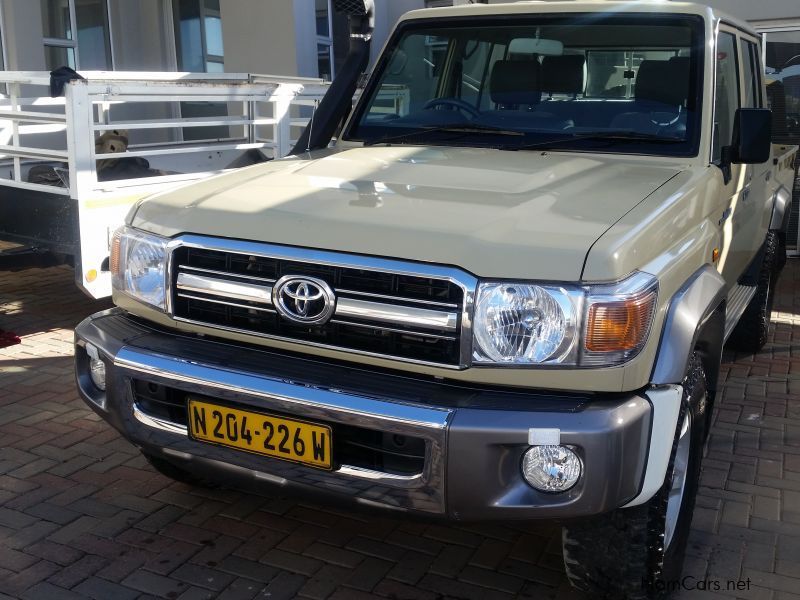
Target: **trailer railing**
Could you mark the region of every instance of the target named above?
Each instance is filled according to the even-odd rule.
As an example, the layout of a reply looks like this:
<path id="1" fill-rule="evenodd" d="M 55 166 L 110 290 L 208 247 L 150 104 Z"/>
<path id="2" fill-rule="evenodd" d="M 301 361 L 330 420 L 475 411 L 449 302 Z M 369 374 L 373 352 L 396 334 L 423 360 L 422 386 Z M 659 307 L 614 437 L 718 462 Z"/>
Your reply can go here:
<path id="1" fill-rule="evenodd" d="M 0 88 L 8 92 L 0 96 L 0 238 L 41 248 L 75 258 L 76 282 L 92 297 L 110 295 L 109 244 L 112 230 L 121 225 L 131 206 L 143 197 L 181 184 L 288 154 L 329 86 L 319 79 L 240 74 L 81 72 L 84 79 L 67 82 L 62 97 L 50 98 L 50 74 L 37 72 L 0 72 Z"/>
<path id="2" fill-rule="evenodd" d="M 65 194 L 78 198 L 133 186 L 178 183 L 219 172 L 219 162 L 198 158 L 204 155 L 259 150 L 272 158 L 286 156 L 314 108 L 324 94 L 328 84 L 318 79 L 242 74 L 95 72 L 81 73 L 86 79 L 73 81 L 66 85 L 64 98 L 49 97 L 50 76 L 46 72 L 0 72 L 0 85 L 5 85 L 8 94 L 0 97 L 0 166 L 0 185 Z M 98 179 L 97 161 L 122 158 L 144 158 L 172 173 L 154 177 L 104 181 Z M 26 177 L 30 167 L 40 163 L 65 165 L 63 188 L 28 181 Z M 126 130 L 130 143 L 125 152 L 103 152 L 95 150 L 95 142 L 105 131 Z M 212 116 L 184 116 L 191 105 L 217 109 L 220 114 Z M 202 131 L 209 131 L 207 136 L 198 135 Z"/>

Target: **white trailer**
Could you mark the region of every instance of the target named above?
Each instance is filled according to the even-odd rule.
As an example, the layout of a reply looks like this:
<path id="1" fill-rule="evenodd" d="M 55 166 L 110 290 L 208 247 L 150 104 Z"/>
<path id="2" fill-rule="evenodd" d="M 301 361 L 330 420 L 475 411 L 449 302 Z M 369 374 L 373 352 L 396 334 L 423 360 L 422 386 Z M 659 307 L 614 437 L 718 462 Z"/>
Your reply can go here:
<path id="1" fill-rule="evenodd" d="M 330 84 L 317 79 L 241 74 L 103 72 L 82 72 L 83 79 L 68 81 L 61 97 L 50 97 L 51 74 L 42 72 L 0 72 L 0 127 L 0 239 L 50 252 L 75 265 L 75 282 L 94 299 L 110 295 L 109 248 L 110 233 L 121 223 L 133 204 L 143 197 L 235 168 L 287 155 Z M 113 153 L 96 146 L 97 139 L 107 132 L 120 132 L 130 142 Z M 107 178 L 104 165 L 134 165 L 129 178 L 124 169 Z M 36 175 L 44 171 L 54 175 L 44 183 Z"/>

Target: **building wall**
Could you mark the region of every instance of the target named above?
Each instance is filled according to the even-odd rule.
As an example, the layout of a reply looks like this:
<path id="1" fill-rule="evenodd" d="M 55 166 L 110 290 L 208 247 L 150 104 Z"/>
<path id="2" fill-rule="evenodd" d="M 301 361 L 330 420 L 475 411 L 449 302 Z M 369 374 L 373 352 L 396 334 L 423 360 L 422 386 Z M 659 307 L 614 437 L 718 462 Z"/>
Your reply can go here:
<path id="1" fill-rule="evenodd" d="M 245 72 L 264 74 L 289 75 L 298 75 L 298 59 L 295 35 L 295 25 L 294 0 L 220 0 L 222 19 L 226 72 Z"/>
<path id="2" fill-rule="evenodd" d="M 3 13 L 3 18 L 5 41 L 7 51 L 6 62 L 8 70 L 42 70 L 45 64 L 44 51 L 42 40 L 42 26 L 41 3 L 37 1 L 0 1 L 0 9 Z"/>

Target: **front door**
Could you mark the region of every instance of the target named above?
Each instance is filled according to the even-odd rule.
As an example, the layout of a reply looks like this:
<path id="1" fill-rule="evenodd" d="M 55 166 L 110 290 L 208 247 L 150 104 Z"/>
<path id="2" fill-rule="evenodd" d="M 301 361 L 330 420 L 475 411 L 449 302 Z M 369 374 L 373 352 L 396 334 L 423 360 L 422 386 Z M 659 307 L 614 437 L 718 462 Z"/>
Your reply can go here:
<path id="1" fill-rule="evenodd" d="M 721 214 L 717 215 L 722 234 L 719 267 L 725 280 L 732 283 L 738 281 L 748 265 L 752 253 L 747 233 L 757 215 L 752 187 L 753 167 L 735 164 L 730 166 L 730 176 L 726 182 L 722 169 L 718 175 L 721 183 L 724 200 Z M 717 42 L 713 162 L 722 165 L 723 148 L 732 144 L 735 114 L 742 104 L 741 75 L 738 44 L 735 30 L 721 27 Z"/>

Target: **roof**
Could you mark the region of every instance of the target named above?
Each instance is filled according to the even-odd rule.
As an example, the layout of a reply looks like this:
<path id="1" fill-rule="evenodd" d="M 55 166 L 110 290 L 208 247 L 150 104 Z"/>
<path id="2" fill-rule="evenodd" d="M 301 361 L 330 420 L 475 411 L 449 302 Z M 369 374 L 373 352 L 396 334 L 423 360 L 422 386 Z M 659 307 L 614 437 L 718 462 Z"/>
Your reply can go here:
<path id="1" fill-rule="evenodd" d="M 417 19 L 506 14 L 512 15 L 523 14 L 566 13 L 595 12 L 682 14 L 700 15 L 711 20 L 722 19 L 754 35 L 759 35 L 748 23 L 725 13 L 702 4 L 667 0 L 563 0 L 559 1 L 541 0 L 528 0 L 498 4 L 473 4 L 448 7 L 422 9 L 409 12 L 402 19 Z"/>

